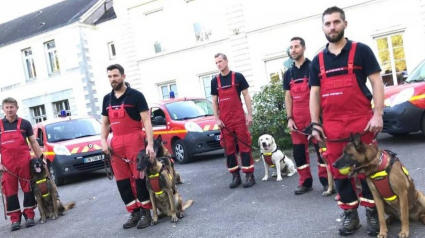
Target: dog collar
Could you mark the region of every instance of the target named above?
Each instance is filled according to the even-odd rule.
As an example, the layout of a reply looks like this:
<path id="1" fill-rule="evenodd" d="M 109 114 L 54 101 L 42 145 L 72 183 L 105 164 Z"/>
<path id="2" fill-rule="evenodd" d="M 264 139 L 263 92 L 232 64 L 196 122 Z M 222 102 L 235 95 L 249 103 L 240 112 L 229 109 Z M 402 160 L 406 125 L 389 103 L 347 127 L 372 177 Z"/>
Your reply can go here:
<path id="1" fill-rule="evenodd" d="M 261 153 L 265 156 L 270 156 L 278 150 L 277 146 L 276 148 L 273 152 Z"/>

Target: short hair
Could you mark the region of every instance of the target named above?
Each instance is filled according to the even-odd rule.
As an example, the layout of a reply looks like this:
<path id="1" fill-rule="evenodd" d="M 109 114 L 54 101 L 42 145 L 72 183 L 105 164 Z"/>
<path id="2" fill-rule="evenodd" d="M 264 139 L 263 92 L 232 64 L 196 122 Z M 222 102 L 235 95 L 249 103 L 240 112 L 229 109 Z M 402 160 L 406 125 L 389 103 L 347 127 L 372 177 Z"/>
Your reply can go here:
<path id="1" fill-rule="evenodd" d="M 303 38 L 299 37 L 294 37 L 289 41 L 299 40 L 301 45 L 301 46 L 305 47 L 305 42 Z"/>
<path id="2" fill-rule="evenodd" d="M 15 104 L 16 107 L 18 107 L 18 105 L 17 100 L 11 97 L 9 97 L 5 98 L 2 102 L 2 106 L 4 106 L 4 104 L 9 103 Z"/>
<path id="3" fill-rule="evenodd" d="M 218 53 L 216 54 L 215 54 L 214 58 L 216 58 L 220 56 L 225 60 L 227 60 L 227 56 L 223 53 Z"/>
<path id="4" fill-rule="evenodd" d="M 329 15 L 335 13 L 340 13 L 341 18 L 344 22 L 345 20 L 345 13 L 341 8 L 334 6 L 332 7 L 331 7 L 325 10 L 322 15 L 322 21 L 323 23 L 324 18 L 325 15 Z"/>
<path id="5" fill-rule="evenodd" d="M 110 70 L 118 69 L 121 75 L 124 75 L 124 68 L 119 64 L 114 64 L 112 65 L 111 65 L 107 67 L 107 71 L 112 71 Z"/>

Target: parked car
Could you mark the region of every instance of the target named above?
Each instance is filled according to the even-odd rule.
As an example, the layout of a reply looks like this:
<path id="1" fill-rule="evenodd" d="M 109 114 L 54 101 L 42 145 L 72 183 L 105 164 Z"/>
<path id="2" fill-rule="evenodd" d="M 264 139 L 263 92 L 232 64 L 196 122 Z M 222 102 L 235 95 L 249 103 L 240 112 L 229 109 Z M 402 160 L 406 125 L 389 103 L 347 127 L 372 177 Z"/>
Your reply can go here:
<path id="1" fill-rule="evenodd" d="M 404 84 L 393 86 L 385 87 L 385 105 L 383 119 L 383 132 L 396 136 L 409 134 L 409 133 L 421 131 L 424 136 L 425 134 L 425 59 L 409 74 Z"/>
<path id="2" fill-rule="evenodd" d="M 161 135 L 163 142 L 168 150 L 175 155 L 177 162 L 184 164 L 190 162 L 195 154 L 223 149 L 220 145 L 220 131 L 215 123 L 213 114 L 212 103 L 204 98 L 173 98 L 160 101 L 156 103 L 150 104 L 151 119 L 155 138 L 159 135 Z"/>
<path id="3" fill-rule="evenodd" d="M 37 123 L 33 128 L 36 139 L 47 161 L 50 174 L 57 186 L 63 185 L 65 177 L 102 169 L 104 168 L 103 155 L 102 155 L 100 135 L 101 127 L 101 123 L 93 117 L 64 116 L 58 118 Z"/>

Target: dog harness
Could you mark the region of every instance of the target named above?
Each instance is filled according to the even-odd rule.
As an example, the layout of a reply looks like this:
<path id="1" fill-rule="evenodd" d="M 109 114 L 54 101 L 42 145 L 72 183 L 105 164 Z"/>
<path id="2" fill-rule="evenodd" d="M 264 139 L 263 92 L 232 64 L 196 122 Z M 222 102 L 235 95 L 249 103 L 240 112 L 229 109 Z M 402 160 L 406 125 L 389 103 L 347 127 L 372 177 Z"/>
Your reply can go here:
<path id="1" fill-rule="evenodd" d="M 277 147 L 273 152 L 263 153 L 262 154 L 263 157 L 266 163 L 272 168 L 276 167 L 275 166 L 273 163 L 272 158 L 273 153 L 275 153 L 278 149 Z M 285 154 L 284 156 L 279 162 L 283 160 L 285 158 Z"/>
<path id="2" fill-rule="evenodd" d="M 164 164 L 159 172 L 151 175 L 148 175 L 149 182 L 152 188 L 152 189 L 156 195 L 160 195 L 163 194 L 163 189 L 161 188 L 160 181 L 160 175 L 165 168 Z M 173 179 L 171 174 L 167 169 L 168 176 L 169 176 L 171 180 Z"/>
<path id="3" fill-rule="evenodd" d="M 40 191 L 42 197 L 48 197 L 50 194 L 48 190 L 47 178 L 42 179 L 36 181 L 37 186 Z"/>
<path id="4" fill-rule="evenodd" d="M 376 173 L 370 175 L 371 180 L 384 200 L 389 201 L 394 201 L 398 196 L 394 192 L 390 184 L 389 175 L 393 166 L 394 162 L 399 161 L 395 153 L 388 150 L 382 152 L 379 165 Z M 402 164 L 401 168 L 407 177 L 409 174 L 406 168 Z"/>

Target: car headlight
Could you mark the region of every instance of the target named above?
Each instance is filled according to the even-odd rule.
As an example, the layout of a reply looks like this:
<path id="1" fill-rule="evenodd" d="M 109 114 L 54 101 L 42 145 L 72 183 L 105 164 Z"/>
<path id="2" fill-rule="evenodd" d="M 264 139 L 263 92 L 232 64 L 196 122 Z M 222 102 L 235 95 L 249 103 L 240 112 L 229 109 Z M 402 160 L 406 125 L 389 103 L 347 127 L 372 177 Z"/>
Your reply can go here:
<path id="1" fill-rule="evenodd" d="M 393 107 L 397 105 L 405 102 L 409 100 L 414 94 L 414 88 L 410 87 L 412 88 L 407 88 L 401 91 L 397 94 L 396 95 L 392 101 L 390 106 Z"/>
<path id="2" fill-rule="evenodd" d="M 190 132 L 203 132 L 202 128 L 196 123 L 192 122 L 186 122 L 185 125 L 185 129 Z"/>
<path id="3" fill-rule="evenodd" d="M 55 154 L 60 155 L 71 155 L 71 154 L 67 147 L 66 147 L 62 145 L 54 145 L 53 150 Z"/>

